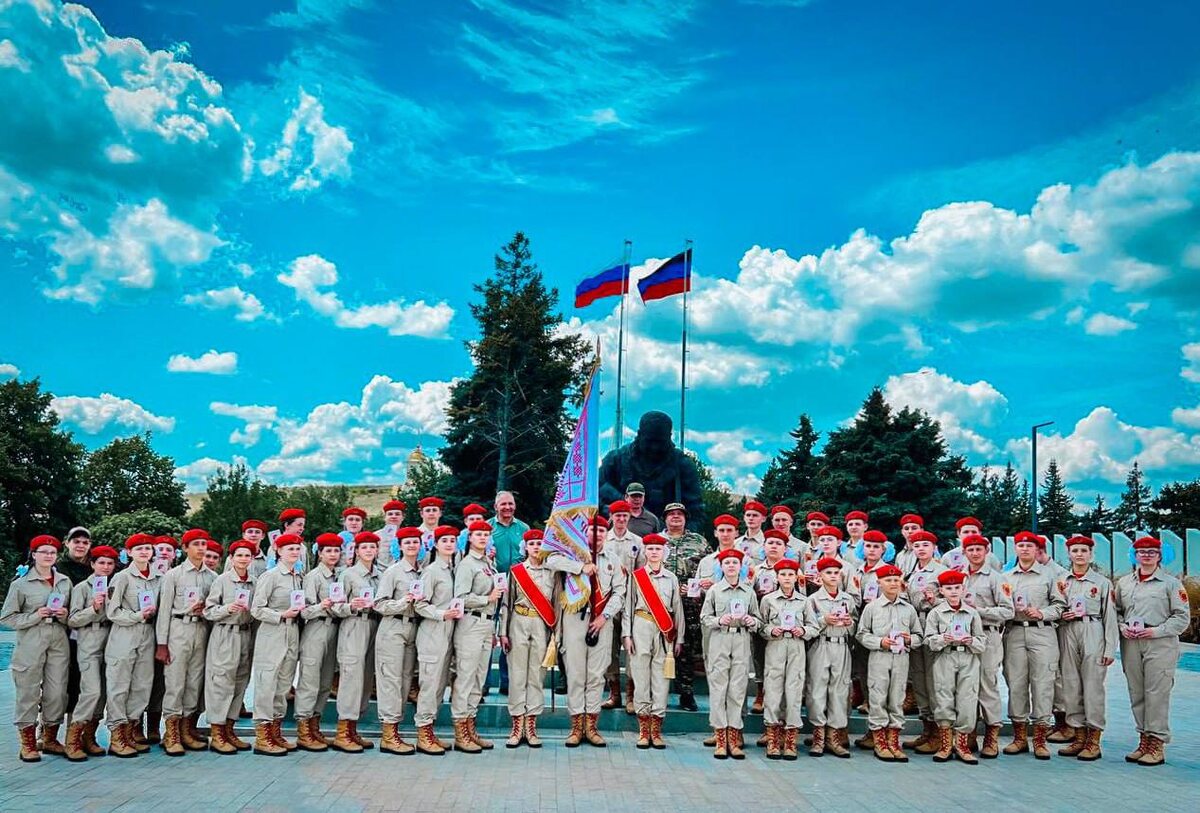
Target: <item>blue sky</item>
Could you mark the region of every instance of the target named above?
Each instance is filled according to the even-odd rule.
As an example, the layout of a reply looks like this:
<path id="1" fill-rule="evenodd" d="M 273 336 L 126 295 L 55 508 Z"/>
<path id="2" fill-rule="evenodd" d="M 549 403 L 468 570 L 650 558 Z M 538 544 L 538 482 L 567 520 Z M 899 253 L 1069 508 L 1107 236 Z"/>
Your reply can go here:
<path id="1" fill-rule="evenodd" d="M 181 3 L 110 0 L 79 6 L 21 0 L 0 3 L 0 264 L 7 318 L 0 323 L 0 376 L 41 377 L 65 423 L 90 447 L 148 428 L 191 485 L 237 458 L 274 482 L 395 482 L 413 445 L 436 448 L 450 381 L 469 372 L 471 285 L 490 273 L 492 253 L 521 228 L 549 282 L 561 290 L 565 325 L 616 346 L 615 299 L 574 312 L 569 295 L 577 281 L 617 258 L 628 237 L 638 275 L 695 240 L 688 441 L 728 484 L 750 491 L 803 410 L 825 431 L 850 419 L 871 385 L 942 420 L 950 443 L 974 465 L 1028 464 L 1028 426 L 1052 419 L 1038 457 L 1057 457 L 1080 500 L 1116 492 L 1135 459 L 1155 483 L 1196 476 L 1200 446 L 1200 55 L 1193 38 L 1200 16 L 1194 3 L 1021 3 L 957 6 L 933 2 L 535 2 L 389 3 L 358 0 Z M 630 306 L 628 414 L 678 408 L 678 299 Z M 613 355 L 605 368 L 605 411 L 613 409 Z"/>

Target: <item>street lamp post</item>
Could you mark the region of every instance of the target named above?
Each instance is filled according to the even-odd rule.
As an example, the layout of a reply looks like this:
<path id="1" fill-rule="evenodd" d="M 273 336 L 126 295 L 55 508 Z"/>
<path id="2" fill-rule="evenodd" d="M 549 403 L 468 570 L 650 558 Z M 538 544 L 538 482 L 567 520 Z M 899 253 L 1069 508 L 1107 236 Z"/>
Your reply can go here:
<path id="1" fill-rule="evenodd" d="M 1052 425 L 1055 421 L 1047 421 L 1031 426 L 1031 456 L 1032 480 L 1030 509 L 1031 517 L 1031 529 L 1036 535 L 1038 528 L 1038 489 L 1037 446 L 1038 432 L 1039 428 Z"/>

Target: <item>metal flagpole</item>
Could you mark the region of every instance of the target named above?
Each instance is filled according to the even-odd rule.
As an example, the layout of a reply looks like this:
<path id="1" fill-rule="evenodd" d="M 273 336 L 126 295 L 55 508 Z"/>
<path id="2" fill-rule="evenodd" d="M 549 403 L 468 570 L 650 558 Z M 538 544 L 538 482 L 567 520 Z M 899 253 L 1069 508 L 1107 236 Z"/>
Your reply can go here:
<path id="1" fill-rule="evenodd" d="M 679 446 L 681 450 L 686 450 L 686 436 L 685 432 L 686 422 L 687 358 L 687 337 L 688 317 L 687 304 L 690 285 L 690 271 L 692 240 L 688 239 L 685 243 L 684 263 L 685 269 L 683 296 L 683 319 L 681 349 L 681 393 L 679 439 Z"/>
<path id="2" fill-rule="evenodd" d="M 624 244 L 623 277 L 620 307 L 618 347 L 616 409 L 616 422 L 614 434 L 614 448 L 619 448 L 623 443 L 623 368 L 626 300 L 628 291 L 631 255 L 631 241 L 627 239 Z"/>

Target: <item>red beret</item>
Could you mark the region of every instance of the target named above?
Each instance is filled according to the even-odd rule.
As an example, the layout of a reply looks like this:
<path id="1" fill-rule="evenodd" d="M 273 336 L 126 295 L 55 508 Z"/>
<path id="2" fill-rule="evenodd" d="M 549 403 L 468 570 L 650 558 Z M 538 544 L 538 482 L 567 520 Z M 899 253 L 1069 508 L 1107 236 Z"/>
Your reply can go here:
<path id="1" fill-rule="evenodd" d="M 902 577 L 903 574 L 899 567 L 891 564 L 886 564 L 879 567 L 874 570 L 877 579 L 881 579 L 891 577 Z"/>
<path id="2" fill-rule="evenodd" d="M 241 539 L 232 543 L 229 547 L 228 553 L 231 556 L 239 550 L 245 550 L 253 556 L 259 552 L 256 544 L 248 540 Z"/>
<path id="3" fill-rule="evenodd" d="M 315 542 L 318 548 L 341 548 L 343 543 L 342 537 L 335 533 L 322 533 L 316 537 Z"/>
<path id="4" fill-rule="evenodd" d="M 816 530 L 815 535 L 818 538 L 825 536 L 832 536 L 839 540 L 843 540 L 844 536 L 843 532 L 840 529 L 833 526 L 825 526 Z"/>
<path id="5" fill-rule="evenodd" d="M 1161 551 L 1161 541 L 1155 537 L 1149 536 L 1145 536 L 1140 538 L 1139 538 L 1134 542 L 1132 547 L 1136 550 L 1143 549 L 1151 549 Z"/>
<path id="6" fill-rule="evenodd" d="M 743 552 L 739 549 L 735 548 L 730 548 L 716 553 L 715 558 L 718 562 L 722 562 L 726 559 L 731 558 L 742 560 L 744 556 Z M 646 543 L 644 539 L 642 543 Z"/>
<path id="7" fill-rule="evenodd" d="M 225 552 L 221 544 L 215 540 L 208 539 L 206 543 L 206 551 L 221 555 Z"/>
<path id="8" fill-rule="evenodd" d="M 406 503 L 399 500 L 389 500 L 383 506 L 382 511 L 386 513 L 386 512 L 398 510 L 403 512 L 406 508 Z"/>
<path id="9" fill-rule="evenodd" d="M 357 545 L 371 543 L 378 545 L 380 541 L 380 537 L 372 531 L 363 531 L 358 533 L 354 537 L 354 543 Z"/>
<path id="10" fill-rule="evenodd" d="M 306 517 L 306 513 L 304 509 L 298 508 L 286 508 L 279 514 L 279 522 L 289 522 L 293 520 Z"/>
<path id="11" fill-rule="evenodd" d="M 625 500 L 621 499 L 615 501 L 610 504 L 609 509 L 609 514 L 622 513 L 632 513 L 632 506 Z"/>
<path id="12" fill-rule="evenodd" d="M 166 545 L 168 544 L 177 549 L 180 547 L 180 543 L 173 537 L 169 535 L 159 535 L 154 537 L 154 545 Z M 193 532 L 193 536 L 189 539 L 208 539 L 207 531 L 198 533 Z"/>
<path id="13" fill-rule="evenodd" d="M 126 539 L 125 546 L 127 550 L 131 550 L 136 547 L 143 546 L 155 546 L 155 538 L 149 534 L 141 533 L 136 533 Z"/>
<path id="14" fill-rule="evenodd" d="M 1021 531 L 1014 536 L 1014 544 L 1019 544 L 1023 542 L 1030 542 L 1036 545 L 1040 548 L 1045 549 L 1047 542 L 1045 538 L 1030 531 Z"/>
<path id="15" fill-rule="evenodd" d="M 487 511 L 484 507 L 476 503 L 471 503 L 462 508 L 461 513 L 463 517 L 474 515 L 486 515 Z"/>
<path id="16" fill-rule="evenodd" d="M 843 565 L 841 561 L 833 557 L 826 556 L 818 560 L 817 565 L 817 570 L 822 571 L 831 568 L 841 569 Z"/>
<path id="17" fill-rule="evenodd" d="M 900 523 L 901 526 L 912 523 L 920 526 L 924 526 L 924 520 L 920 515 L 912 513 L 901 516 Z"/>
<path id="18" fill-rule="evenodd" d="M 434 533 L 435 540 L 448 536 L 457 538 L 459 534 L 459 529 L 451 525 L 442 525 L 435 528 Z"/>
<path id="19" fill-rule="evenodd" d="M 445 503 L 443 499 L 435 496 L 422 497 L 418 502 L 418 505 L 420 509 L 431 507 L 443 508 Z"/>
<path id="20" fill-rule="evenodd" d="M 882 544 L 886 544 L 888 541 L 887 537 L 883 532 L 876 530 L 867 530 L 862 537 L 864 541 Z"/>
<path id="21" fill-rule="evenodd" d="M 937 580 L 940 585 L 960 585 L 964 583 L 966 575 L 959 570 L 949 569 L 938 574 Z"/>
<path id="22" fill-rule="evenodd" d="M 758 501 L 748 501 L 745 505 L 743 510 L 746 512 L 751 511 L 755 511 L 766 516 L 767 512 L 767 509 L 765 505 Z"/>
<path id="23" fill-rule="evenodd" d="M 363 509 L 359 507 L 348 507 L 342 511 L 341 516 L 344 518 L 352 516 L 357 516 L 365 521 L 367 518 L 367 512 Z"/>
<path id="24" fill-rule="evenodd" d="M 470 523 L 467 527 L 468 532 L 472 533 L 477 532 L 490 532 L 494 529 L 487 521 L 478 520 Z"/>
<path id="25" fill-rule="evenodd" d="M 421 529 L 414 526 L 406 526 L 397 529 L 395 536 L 398 541 L 401 541 L 407 539 L 420 539 L 422 535 Z M 437 535 L 435 529 L 435 536 Z"/>
<path id="26" fill-rule="evenodd" d="M 936 545 L 938 541 L 936 535 L 929 531 L 921 530 L 912 534 L 910 538 L 910 543 L 914 542 L 925 541 L 930 542 Z"/>
<path id="27" fill-rule="evenodd" d="M 667 545 L 667 541 L 665 537 L 656 533 L 651 533 L 644 536 L 642 541 L 644 546 L 663 546 Z"/>
<path id="28" fill-rule="evenodd" d="M 799 563 L 792 559 L 785 558 L 780 560 L 773 565 L 772 569 L 778 572 L 782 570 L 799 570 L 800 568 Z"/>
<path id="29" fill-rule="evenodd" d="M 208 539 L 212 537 L 205 529 L 193 528 L 184 532 L 181 538 L 182 545 L 189 545 L 193 540 L 200 539 Z M 159 542 L 156 539 L 156 544 Z"/>
<path id="30" fill-rule="evenodd" d="M 44 534 L 33 537 L 30 543 L 30 551 L 35 551 L 39 548 L 45 546 L 51 546 L 57 551 L 61 551 L 62 545 L 61 541 L 52 535 Z"/>
<path id="31" fill-rule="evenodd" d="M 786 543 L 788 540 L 788 535 L 782 531 L 773 528 L 764 531 L 764 539 L 774 539 Z"/>
<path id="32" fill-rule="evenodd" d="M 980 546 L 987 548 L 990 548 L 990 540 L 986 537 L 979 534 L 970 534 L 962 539 L 962 547 L 964 550 L 969 547 Z"/>
<path id="33" fill-rule="evenodd" d="M 811 511 L 806 516 L 806 522 L 817 520 L 827 524 L 831 521 L 825 513 L 818 511 Z"/>
<path id="34" fill-rule="evenodd" d="M 609 526 L 608 520 L 599 514 L 595 514 L 592 518 L 590 523 L 592 527 L 597 527 L 607 529 Z"/>
<path id="35" fill-rule="evenodd" d="M 1095 543 L 1093 539 L 1090 537 L 1082 535 L 1074 535 L 1068 539 L 1066 544 L 1068 549 L 1072 546 L 1079 545 L 1083 545 L 1093 549 Z"/>
<path id="36" fill-rule="evenodd" d="M 263 521 L 255 519 L 249 519 L 242 523 L 241 530 L 244 531 L 252 529 L 257 529 L 265 533 L 269 530 L 267 524 Z"/>
<path id="37" fill-rule="evenodd" d="M 956 521 L 955 526 L 956 530 L 961 530 L 964 526 L 971 525 L 981 530 L 983 526 L 979 519 L 972 516 L 967 516 L 961 518 Z"/>
<path id="38" fill-rule="evenodd" d="M 544 532 L 540 529 L 531 529 L 523 533 L 523 541 L 542 540 L 544 537 Z"/>
<path id="39" fill-rule="evenodd" d="M 787 515 L 790 517 L 794 517 L 794 511 L 789 507 L 785 505 L 775 505 L 770 508 L 769 515 L 773 517 L 776 513 L 782 513 Z"/>
<path id="40" fill-rule="evenodd" d="M 864 522 L 868 522 L 868 514 L 860 510 L 854 510 L 847 513 L 844 518 L 846 522 L 853 520 L 860 520 Z"/>
<path id="41" fill-rule="evenodd" d="M 105 545 L 93 547 L 88 554 L 93 562 L 100 558 L 110 558 L 114 560 L 118 558 L 118 552 L 114 547 Z"/>
<path id="42" fill-rule="evenodd" d="M 278 549 L 289 546 L 296 545 L 298 546 L 303 544 L 303 540 L 299 535 L 293 534 L 282 534 L 276 538 L 273 544 Z"/>
<path id="43" fill-rule="evenodd" d="M 739 521 L 730 514 L 722 514 L 713 519 L 713 527 L 716 528 L 722 525 L 731 525 L 736 528 L 739 524 Z"/>

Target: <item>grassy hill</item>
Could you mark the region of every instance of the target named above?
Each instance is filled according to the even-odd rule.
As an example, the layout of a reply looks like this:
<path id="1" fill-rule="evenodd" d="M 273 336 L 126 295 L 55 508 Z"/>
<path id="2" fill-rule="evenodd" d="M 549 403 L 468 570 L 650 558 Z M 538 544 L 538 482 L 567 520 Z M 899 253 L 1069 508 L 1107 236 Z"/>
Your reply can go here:
<path id="1" fill-rule="evenodd" d="M 351 492 L 353 504 L 363 508 L 372 515 L 381 513 L 383 504 L 391 498 L 393 486 L 389 485 L 348 485 Z M 189 514 L 198 510 L 204 499 L 206 492 L 196 492 L 184 494 L 189 506 Z"/>

